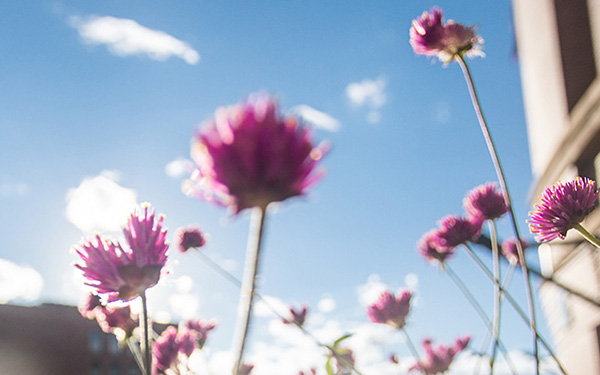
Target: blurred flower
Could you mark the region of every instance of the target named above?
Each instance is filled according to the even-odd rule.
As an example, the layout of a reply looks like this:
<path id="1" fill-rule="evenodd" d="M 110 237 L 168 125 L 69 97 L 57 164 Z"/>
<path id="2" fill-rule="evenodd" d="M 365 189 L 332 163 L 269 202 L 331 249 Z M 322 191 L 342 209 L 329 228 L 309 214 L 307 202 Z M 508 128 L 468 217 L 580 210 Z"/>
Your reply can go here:
<path id="1" fill-rule="evenodd" d="M 406 290 L 402 290 L 397 297 L 388 291 L 384 291 L 376 302 L 372 305 L 368 306 L 367 311 L 367 315 L 372 322 L 378 323 L 387 324 L 397 329 L 402 329 L 406 324 L 406 318 L 410 311 L 410 302 L 412 295 L 411 291 Z"/>
<path id="2" fill-rule="evenodd" d="M 78 310 L 82 316 L 88 319 L 94 319 L 96 315 L 97 308 L 103 307 L 99 296 L 91 293 L 88 293 L 83 301 L 78 305 Z"/>
<path id="3" fill-rule="evenodd" d="M 198 345 L 198 332 L 189 329 L 179 330 L 176 341 L 179 349 L 179 352 L 183 354 L 189 358 Z"/>
<path id="4" fill-rule="evenodd" d="M 129 301 L 157 283 L 160 277 L 160 272 L 167 259 L 166 231 L 162 229 L 163 218 L 161 215 L 156 221 L 154 211 L 150 211 L 149 204 L 143 204 L 143 213 L 134 212 L 129 219 L 126 227 L 123 231 L 129 247 L 123 248 L 120 244 L 96 235 L 94 240 L 82 240 L 74 249 L 82 261 L 74 266 L 82 271 L 87 285 L 94 287 L 97 293 L 107 295 L 110 301 L 118 300 Z"/>
<path id="5" fill-rule="evenodd" d="M 506 240 L 502 244 L 502 253 L 509 263 L 514 265 L 519 263 L 519 257 L 517 247 L 517 238 L 511 238 Z M 529 246 L 532 246 L 530 242 L 524 239 L 521 239 L 521 245 L 524 252 Z"/>
<path id="6" fill-rule="evenodd" d="M 438 233 L 438 229 L 433 229 L 423 235 L 419 241 L 417 245 L 418 250 L 420 254 L 424 257 L 430 262 L 437 261 L 443 265 L 447 258 L 448 258 L 454 254 L 454 248 L 448 248 L 442 249 L 438 248 L 437 243 L 440 241 L 437 239 Z"/>
<path id="7" fill-rule="evenodd" d="M 208 337 L 208 332 L 216 327 L 216 320 L 205 321 L 207 320 L 197 319 L 199 320 L 191 320 L 187 321 L 184 325 L 186 329 L 195 332 L 196 344 L 201 350 L 204 346 Z"/>
<path id="8" fill-rule="evenodd" d="M 309 129 L 301 124 L 298 118 L 291 116 L 281 116 L 278 112 L 276 100 L 265 95 L 251 95 L 246 102 L 234 106 L 218 108 L 213 119 L 208 120 L 192 142 L 192 157 L 199 167 L 192 177 L 196 185 L 185 188 L 189 194 L 233 208 L 236 213 L 251 207 L 265 207 L 272 202 L 282 201 L 291 197 L 304 195 L 309 187 L 321 178 L 322 173 L 314 173 L 315 166 L 325 153 L 324 147 L 313 147 Z"/>
<path id="9" fill-rule="evenodd" d="M 206 239 L 202 231 L 198 228 L 188 228 L 184 229 L 180 229 L 177 233 L 177 237 L 178 249 L 183 253 L 187 252 L 190 248 L 198 248 L 203 247 L 206 243 Z"/>
<path id="10" fill-rule="evenodd" d="M 553 240 L 558 237 L 564 239 L 568 231 L 578 224 L 582 222 L 589 213 L 593 210 L 598 198 L 598 193 L 595 182 L 587 178 L 577 177 L 575 180 L 564 183 L 560 182 L 550 187 L 546 187 L 541 198 L 541 203 L 535 206 L 535 212 L 530 212 L 530 220 L 528 220 L 531 233 L 538 234 L 534 239 L 538 242 L 544 242 Z"/>
<path id="11" fill-rule="evenodd" d="M 103 332 L 108 333 L 113 333 L 121 341 L 132 336 L 133 332 L 138 326 L 138 320 L 137 316 L 132 314 L 128 305 L 124 307 L 100 307 L 96 312 L 95 316 L 98 323 Z"/>
<path id="12" fill-rule="evenodd" d="M 307 306 L 302 306 L 302 308 L 297 310 L 292 307 L 291 306 L 289 310 L 291 315 L 291 319 L 283 319 L 283 323 L 286 324 L 295 324 L 299 326 L 303 325 L 306 319 L 308 309 Z"/>
<path id="13" fill-rule="evenodd" d="M 493 183 L 486 183 L 475 188 L 468 192 L 463 201 L 466 211 L 473 216 L 480 216 L 488 220 L 493 220 L 499 218 L 508 212 L 509 208 L 505 201 L 504 197 L 501 191 L 499 191 L 497 185 Z"/>
<path id="14" fill-rule="evenodd" d="M 478 217 L 474 217 L 469 219 L 451 215 L 449 215 L 440 220 L 439 224 L 440 228 L 435 237 L 435 246 L 442 251 L 448 251 L 460 245 L 476 239 L 481 235 L 482 218 Z"/>
<path id="15" fill-rule="evenodd" d="M 354 356 L 352 350 L 347 348 L 336 348 L 334 352 L 331 357 L 332 365 L 333 370 L 335 375 L 351 375 L 355 362 Z"/>
<path id="16" fill-rule="evenodd" d="M 463 25 L 450 20 L 445 24 L 443 24 L 443 13 L 441 9 L 433 7 L 429 12 L 424 12 L 420 17 L 413 21 L 410 30 L 410 43 L 415 53 L 430 56 L 436 56 L 443 62 L 448 63 L 453 60 L 456 56 L 465 56 L 470 57 L 483 56 L 482 47 L 483 39 L 475 33 L 476 27 Z"/>
<path id="17" fill-rule="evenodd" d="M 253 369 L 254 367 L 254 365 L 245 363 L 242 363 L 239 370 L 238 375 L 249 375 Z"/>
<path id="18" fill-rule="evenodd" d="M 177 340 L 178 332 L 176 328 L 170 325 L 165 331 L 163 331 L 159 338 L 157 338 L 152 346 L 152 354 L 153 358 L 152 365 L 153 374 L 163 374 L 176 363 L 178 354 L 180 347 Z"/>
<path id="19" fill-rule="evenodd" d="M 398 364 L 399 364 L 399 356 L 394 354 L 390 354 L 388 358 L 388 359 L 391 363 Z"/>
<path id="20" fill-rule="evenodd" d="M 442 344 L 435 348 L 432 347 L 432 340 L 428 339 L 424 340 L 422 344 L 425 353 L 424 357 L 420 358 L 408 371 L 418 370 L 427 375 L 431 375 L 445 373 L 451 364 L 456 354 L 457 354 L 466 348 L 470 340 L 470 335 L 457 339 L 452 347 L 448 347 Z"/>
<path id="21" fill-rule="evenodd" d="M 316 375 L 316 370 L 315 368 L 311 368 L 310 370 L 306 372 L 302 371 L 300 371 L 298 375 Z"/>

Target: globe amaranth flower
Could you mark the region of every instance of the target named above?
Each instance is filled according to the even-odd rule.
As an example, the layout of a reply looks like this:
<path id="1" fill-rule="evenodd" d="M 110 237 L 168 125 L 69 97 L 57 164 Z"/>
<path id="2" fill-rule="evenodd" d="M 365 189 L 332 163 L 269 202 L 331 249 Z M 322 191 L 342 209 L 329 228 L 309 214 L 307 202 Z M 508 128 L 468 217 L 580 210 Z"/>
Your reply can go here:
<path id="1" fill-rule="evenodd" d="M 180 347 L 177 340 L 178 332 L 176 328 L 170 325 L 155 341 L 152 347 L 152 354 L 153 358 L 152 365 L 153 374 L 165 374 L 167 370 L 171 368 L 171 366 L 176 365 L 178 355 Z"/>
<path id="2" fill-rule="evenodd" d="M 443 62 L 448 63 L 453 60 L 456 56 L 466 56 L 470 57 L 483 56 L 482 47 L 483 39 L 475 33 L 476 27 L 463 25 L 450 20 L 445 25 L 443 22 L 443 13 L 441 9 L 435 7 L 429 12 L 424 12 L 420 17 L 413 21 L 409 32 L 410 36 L 410 43 L 415 53 L 430 56 L 436 56 Z"/>
<path id="3" fill-rule="evenodd" d="M 160 277 L 160 272 L 167 259 L 168 244 L 166 240 L 166 230 L 162 230 L 163 219 L 161 215 L 156 221 L 154 212 L 147 203 L 142 206 L 142 212 L 133 211 L 123 232 L 128 246 L 124 247 L 119 243 L 97 235 L 92 240 L 83 240 L 73 248 L 81 259 L 75 266 L 82 271 L 87 285 L 95 288 L 97 294 L 108 296 L 109 301 L 119 300 L 128 301 L 133 299 L 157 283 Z"/>
<path id="4" fill-rule="evenodd" d="M 187 228 L 181 229 L 177 232 L 177 238 L 178 248 L 180 252 L 184 253 L 193 248 L 198 248 L 203 247 L 206 243 L 206 237 L 200 229 L 196 228 Z"/>
<path id="5" fill-rule="evenodd" d="M 410 371 L 416 370 L 428 375 L 441 374 L 446 372 L 449 368 L 455 356 L 466 348 L 470 340 L 470 336 L 465 336 L 457 339 L 452 347 L 448 347 L 442 344 L 438 345 L 435 349 L 432 345 L 432 340 L 428 339 L 424 340 L 422 344 L 425 354 L 409 370 Z"/>
<path id="6" fill-rule="evenodd" d="M 470 218 L 465 218 L 453 215 L 449 215 L 440 220 L 439 224 L 439 228 L 435 237 L 435 246 L 442 251 L 448 251 L 460 245 L 476 239 L 481 235 L 482 218 L 477 216 Z"/>
<path id="7" fill-rule="evenodd" d="M 503 256 L 507 259 L 510 264 L 514 265 L 520 263 L 519 258 L 517 246 L 517 238 L 511 238 L 506 240 L 502 244 L 502 248 L 501 246 Z M 523 252 L 524 251 L 531 246 L 530 242 L 524 239 L 521 239 L 521 244 Z"/>
<path id="8" fill-rule="evenodd" d="M 300 326 L 302 326 L 305 322 L 308 310 L 308 306 L 303 306 L 300 308 L 296 309 L 292 307 L 289 309 L 291 317 L 290 319 L 283 319 L 283 323 L 286 324 L 294 324 Z"/>
<path id="9" fill-rule="evenodd" d="M 205 321 L 207 320 L 198 319 L 196 320 L 190 320 L 184 323 L 184 327 L 189 331 L 193 332 L 195 337 L 196 345 L 201 350 L 204 346 L 208 337 L 208 333 L 216 327 L 217 322 L 214 320 Z"/>
<path id="10" fill-rule="evenodd" d="M 403 290 L 396 296 L 388 291 L 384 291 L 376 302 L 367 308 L 367 315 L 372 322 L 390 325 L 396 329 L 402 329 L 406 324 L 406 319 L 410 311 L 410 301 L 413 294 L 408 290 Z"/>
<path id="11" fill-rule="evenodd" d="M 113 334 L 121 341 L 132 336 L 134 331 L 139 325 L 138 315 L 132 314 L 129 306 L 119 307 L 105 307 L 100 308 L 96 313 L 95 316 L 98 323 L 103 332 Z"/>
<path id="12" fill-rule="evenodd" d="M 475 188 L 468 192 L 463 201 L 464 206 L 466 211 L 473 216 L 479 216 L 487 220 L 493 220 L 499 218 L 508 212 L 509 208 L 502 193 L 494 183 L 486 183 Z"/>
<path id="13" fill-rule="evenodd" d="M 96 311 L 103 306 L 100 299 L 98 295 L 90 293 L 88 293 L 85 298 L 78 306 L 78 310 L 83 317 L 89 319 L 94 319 L 96 316 Z"/>
<path id="14" fill-rule="evenodd" d="M 558 237 L 564 239 L 568 231 L 583 221 L 588 214 L 592 212 L 598 199 L 598 193 L 595 182 L 587 178 L 578 177 L 575 180 L 564 183 L 560 182 L 550 187 L 546 187 L 541 198 L 541 203 L 535 206 L 535 212 L 530 212 L 529 226 L 531 233 L 537 234 L 535 240 L 539 242 L 544 242 L 553 240 Z"/>
<path id="15" fill-rule="evenodd" d="M 234 106 L 218 108 L 212 119 L 208 120 L 193 140 L 192 149 L 192 157 L 198 167 L 196 172 L 192 176 L 192 185 L 183 188 L 189 194 L 233 208 L 236 213 L 251 207 L 265 207 L 272 202 L 283 201 L 291 197 L 304 195 L 309 187 L 319 180 L 322 175 L 314 169 L 325 152 L 325 147 L 313 147 L 309 129 L 302 124 L 297 117 L 279 115 L 277 101 L 266 95 L 252 95 L 243 103 Z"/>
<path id="16" fill-rule="evenodd" d="M 454 247 L 448 248 L 440 249 L 437 244 L 439 242 L 438 235 L 439 229 L 433 229 L 423 235 L 417 244 L 417 248 L 420 254 L 424 257 L 430 262 L 438 262 L 444 264 L 446 260 L 454 254 Z"/>

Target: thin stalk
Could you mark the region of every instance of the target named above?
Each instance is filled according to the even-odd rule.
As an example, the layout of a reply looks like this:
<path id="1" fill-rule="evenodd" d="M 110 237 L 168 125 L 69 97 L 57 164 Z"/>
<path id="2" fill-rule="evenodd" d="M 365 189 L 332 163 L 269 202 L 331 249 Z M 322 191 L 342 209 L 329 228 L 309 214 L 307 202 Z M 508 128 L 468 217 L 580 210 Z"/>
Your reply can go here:
<path id="1" fill-rule="evenodd" d="M 527 265 L 518 228 L 517 222 L 503 170 L 486 121 L 484 117 L 471 74 L 467 64 L 462 55 L 458 54 L 455 59 L 460 66 L 466 81 L 469 91 L 472 103 L 479 123 L 499 181 L 504 195 L 505 200 L 508 206 L 512 224 L 516 238 L 517 250 L 524 277 L 525 284 L 529 308 L 530 322 L 530 327 L 533 337 L 533 352 L 536 364 L 536 375 L 539 375 L 540 369 L 537 334 L 536 319 L 532 287 L 531 286 L 531 281 L 527 272 Z"/>
<path id="2" fill-rule="evenodd" d="M 578 291 L 568 287 L 557 281 L 554 278 L 545 276 L 541 272 L 536 270 L 532 268 L 529 268 L 529 272 L 537 276 L 546 282 L 548 282 L 565 291 L 568 293 L 573 295 L 584 300 L 597 307 L 600 307 L 600 300 L 597 299 Z"/>
<path id="3" fill-rule="evenodd" d="M 418 351 L 409 336 L 405 328 L 404 327 L 399 330 L 403 335 L 405 341 L 417 363 L 419 367 L 420 373 L 421 371 L 424 375 L 425 374 L 425 370 L 420 360 L 420 357 Z"/>
<path id="4" fill-rule="evenodd" d="M 502 293 L 517 312 L 518 314 L 527 325 L 532 326 L 527 315 L 508 291 L 501 285 L 500 289 Z M 469 246 L 465 244 L 465 248 L 467 249 L 467 252 L 482 270 L 491 281 L 495 282 L 492 274 L 489 270 L 477 255 L 471 250 Z M 536 340 L 539 340 L 554 360 L 561 370 L 562 373 L 566 375 L 567 374 L 562 365 L 549 345 L 543 337 L 542 338 L 536 330 L 535 334 L 536 336 Z"/>
<path id="5" fill-rule="evenodd" d="M 445 264 L 445 269 L 448 274 L 453 281 L 458 287 L 478 314 L 488 329 L 488 333 L 492 332 L 493 328 L 492 324 L 482 307 L 477 300 L 468 289 L 464 283 L 456 273 L 452 269 L 448 264 Z M 499 348 L 501 352 L 506 360 L 513 375 L 516 375 L 517 373 L 509 357 L 508 352 L 502 342 L 498 339 Z"/>
<path id="6" fill-rule="evenodd" d="M 496 284 L 494 289 L 495 297 L 495 305 L 493 321 L 493 328 L 492 332 L 493 340 L 492 353 L 490 361 L 490 374 L 494 375 L 494 368 L 496 357 L 500 332 L 501 304 L 501 293 L 500 289 L 501 285 L 500 274 L 500 263 L 497 237 L 496 224 L 493 219 L 489 224 L 492 248 L 494 272 L 494 277 Z"/>
<path id="7" fill-rule="evenodd" d="M 137 344 L 133 342 L 133 336 L 125 340 L 127 344 L 127 345 L 135 360 L 138 366 L 142 371 L 144 367 L 144 365 L 142 355 L 139 346 L 137 346 Z"/>
<path id="8" fill-rule="evenodd" d="M 580 224 L 576 224 L 574 227 L 585 239 L 593 245 L 598 248 L 600 248 L 600 240 L 597 238 Z"/>
<path id="9" fill-rule="evenodd" d="M 151 368 L 152 358 L 150 353 L 151 345 L 149 329 L 148 318 L 148 311 L 146 294 L 145 289 L 141 294 L 142 305 L 143 313 L 143 333 L 144 337 L 142 342 L 144 354 L 144 371 L 145 375 L 151 375 Z"/>
<path id="10" fill-rule="evenodd" d="M 234 365 L 234 375 L 239 375 L 242 363 L 246 340 L 248 334 L 256 285 L 256 277 L 258 273 L 259 259 L 264 231 L 266 212 L 266 207 L 254 207 L 252 214 L 247 249 L 243 281 L 241 286 L 240 299 L 238 310 L 238 320 L 236 328 L 236 334 L 233 346 L 233 351 L 235 360 Z"/>

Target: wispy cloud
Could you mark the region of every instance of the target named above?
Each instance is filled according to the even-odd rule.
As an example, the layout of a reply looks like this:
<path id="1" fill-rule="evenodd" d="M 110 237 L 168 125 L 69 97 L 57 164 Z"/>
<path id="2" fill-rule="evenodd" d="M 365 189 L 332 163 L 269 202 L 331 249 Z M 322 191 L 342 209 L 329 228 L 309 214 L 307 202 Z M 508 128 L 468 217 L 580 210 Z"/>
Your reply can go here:
<path id="1" fill-rule="evenodd" d="M 340 128 L 340 122 L 336 119 L 328 114 L 317 110 L 307 105 L 298 105 L 291 108 L 290 112 L 298 116 L 303 120 L 308 123 L 318 128 L 329 131 L 334 132 L 338 131 Z"/>
<path id="2" fill-rule="evenodd" d="M 4 259 L 0 259 L 0 303 L 6 303 L 12 301 L 18 301 L 29 302 L 34 301 L 39 298 L 44 284 L 42 276 L 34 269 L 30 267 L 18 265 L 10 261 Z"/>
<path id="3" fill-rule="evenodd" d="M 137 204 L 137 194 L 134 190 L 123 187 L 118 184 L 118 174 L 110 171 L 103 171 L 99 176 L 85 178 L 78 187 L 70 189 L 66 195 L 66 208 L 65 213 L 68 220 L 86 234 L 96 230 L 101 232 L 110 231 L 117 232 L 126 222 L 127 218 Z"/>
<path id="4" fill-rule="evenodd" d="M 155 60 L 163 61 L 173 56 L 179 57 L 189 64 L 194 65 L 200 61 L 200 54 L 187 43 L 172 36 L 165 32 L 145 27 L 133 20 L 108 16 L 89 16 L 87 17 L 72 17 L 70 22 L 85 42 L 91 44 L 104 44 L 113 53 L 118 56 L 143 55 Z"/>
<path id="5" fill-rule="evenodd" d="M 194 163 L 190 160 L 183 158 L 178 158 L 168 163 L 165 167 L 165 173 L 169 176 L 173 178 L 178 178 L 188 176 L 193 172 L 194 168 Z"/>
<path id="6" fill-rule="evenodd" d="M 345 91 L 347 97 L 352 104 L 358 107 L 366 107 L 368 111 L 366 120 L 373 124 L 378 123 L 381 119 L 381 114 L 380 109 L 387 103 L 387 97 L 385 90 L 387 83 L 384 78 L 380 77 L 375 80 L 369 79 L 365 79 L 359 82 L 355 82 L 348 84 Z"/>
<path id="7" fill-rule="evenodd" d="M 20 181 L 19 183 L 0 183 L 0 197 L 23 196 L 28 195 L 31 189 L 29 185 Z"/>

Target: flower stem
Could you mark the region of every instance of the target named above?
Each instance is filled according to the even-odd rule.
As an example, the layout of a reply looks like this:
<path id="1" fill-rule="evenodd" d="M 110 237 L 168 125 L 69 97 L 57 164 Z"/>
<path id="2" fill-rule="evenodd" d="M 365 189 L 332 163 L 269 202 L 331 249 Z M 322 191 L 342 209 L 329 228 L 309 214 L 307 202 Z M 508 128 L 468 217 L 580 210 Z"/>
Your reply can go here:
<path id="1" fill-rule="evenodd" d="M 533 337 L 533 352 L 536 364 L 536 375 L 540 373 L 536 320 L 533 295 L 530 278 L 527 269 L 527 265 L 515 215 L 503 170 L 501 165 L 485 119 L 479 101 L 471 74 L 467 64 L 463 56 L 457 54 L 456 60 L 460 66 L 465 78 L 469 91 L 472 103 L 475 111 L 489 152 L 508 207 L 516 239 L 517 250 L 523 272 L 529 308 L 530 322 L 530 327 Z"/>
<path id="2" fill-rule="evenodd" d="M 145 375 L 151 375 L 151 366 L 152 358 L 150 354 L 151 348 L 151 344 L 149 330 L 148 313 L 146 293 L 145 290 L 141 293 L 142 306 L 143 312 L 143 324 L 142 322 L 144 338 L 142 344 L 143 344 L 144 358 L 144 371 Z"/>
<path id="3" fill-rule="evenodd" d="M 403 335 L 405 341 L 417 363 L 419 367 L 419 371 L 425 374 L 425 370 L 423 365 L 421 363 L 419 354 L 416 348 L 407 332 L 405 328 L 404 327 L 400 329 L 400 331 Z"/>
<path id="4" fill-rule="evenodd" d="M 496 358 L 500 332 L 501 310 L 501 293 L 500 289 L 501 285 L 500 274 L 500 263 L 497 237 L 496 224 L 493 219 L 489 224 L 492 248 L 494 272 L 494 279 L 496 280 L 495 291 L 495 305 L 493 321 L 493 328 L 492 333 L 493 339 L 492 354 L 490 360 L 490 374 L 494 375 L 494 367 Z"/>
<path id="5" fill-rule="evenodd" d="M 249 330 L 253 300 L 255 294 L 256 282 L 256 277 L 258 273 L 259 259 L 263 236 L 266 216 L 266 207 L 254 207 L 252 214 L 248 240 L 243 281 L 241 287 L 240 300 L 238 308 L 238 319 L 235 339 L 233 345 L 233 351 L 235 360 L 234 365 L 234 375 L 238 375 L 240 373 L 247 335 Z"/>
<path id="6" fill-rule="evenodd" d="M 598 248 L 600 248 L 600 240 L 597 238 L 580 224 L 576 224 L 574 227 L 585 239 L 593 245 Z"/>

